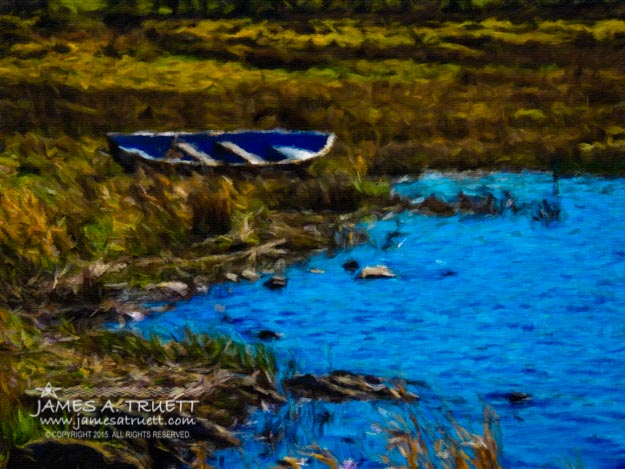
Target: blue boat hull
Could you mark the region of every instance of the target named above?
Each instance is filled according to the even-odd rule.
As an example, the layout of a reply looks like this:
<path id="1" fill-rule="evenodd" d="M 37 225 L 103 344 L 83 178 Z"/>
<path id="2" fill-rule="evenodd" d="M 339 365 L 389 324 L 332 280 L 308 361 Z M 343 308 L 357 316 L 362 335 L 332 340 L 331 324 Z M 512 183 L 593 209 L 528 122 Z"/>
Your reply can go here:
<path id="1" fill-rule="evenodd" d="M 312 131 L 289 131 L 280 129 L 268 131 L 247 131 L 225 132 L 208 131 L 199 133 L 173 132 L 154 133 L 150 132 L 138 132 L 130 134 L 116 133 L 108 133 L 107 137 L 111 151 L 116 160 L 126 168 L 133 168 L 138 161 L 161 166 L 192 169 L 213 168 L 228 168 L 237 169 L 274 167 L 285 169 L 292 166 L 305 166 L 319 157 L 329 153 L 335 141 L 335 134 Z"/>

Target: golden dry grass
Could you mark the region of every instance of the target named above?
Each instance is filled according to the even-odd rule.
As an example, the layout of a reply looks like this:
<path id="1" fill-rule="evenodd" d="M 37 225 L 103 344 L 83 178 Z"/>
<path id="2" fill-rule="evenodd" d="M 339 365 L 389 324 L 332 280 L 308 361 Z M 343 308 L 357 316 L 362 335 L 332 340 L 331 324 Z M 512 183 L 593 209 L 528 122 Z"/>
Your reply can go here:
<path id="1" fill-rule="evenodd" d="M 0 249 L 7 260 L 2 275 L 10 287 L 4 298 L 19 296 L 18 285 L 40 276 L 75 270 L 82 261 L 177 252 L 207 236 L 224 235 L 234 242 L 255 243 L 267 237 L 270 210 L 354 210 L 371 198 L 389 193 L 387 175 L 415 173 L 427 166 L 447 168 L 549 168 L 554 157 L 564 172 L 593 171 L 621 174 L 625 168 L 622 156 L 625 134 L 618 129 L 625 116 L 625 76 L 620 45 L 625 29 L 624 20 L 514 22 L 498 19 L 415 23 L 367 18 L 278 21 L 241 19 L 164 21 L 150 18 L 140 27 L 119 33 L 94 20 L 78 17 L 53 35 L 36 26 L 36 21 L 2 16 L 0 33 L 5 35 L 0 58 L 0 181 L 2 185 Z M 103 153 L 105 131 L 277 127 L 331 130 L 342 142 L 332 156 L 316 162 L 311 171 L 318 180 L 295 185 L 289 178 L 232 181 L 146 172 L 127 175 Z"/>

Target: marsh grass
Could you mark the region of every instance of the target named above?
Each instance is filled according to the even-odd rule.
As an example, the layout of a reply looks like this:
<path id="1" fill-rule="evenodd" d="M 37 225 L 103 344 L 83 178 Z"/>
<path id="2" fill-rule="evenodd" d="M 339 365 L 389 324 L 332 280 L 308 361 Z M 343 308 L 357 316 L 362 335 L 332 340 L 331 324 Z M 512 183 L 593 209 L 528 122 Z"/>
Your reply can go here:
<path id="1" fill-rule="evenodd" d="M 140 396 L 146 385 L 184 388 L 197 385 L 200 381 L 210 389 L 210 397 L 201 403 L 201 416 L 227 428 L 245 416 L 249 405 L 260 405 L 260 399 L 279 398 L 273 385 L 276 366 L 273 355 L 262 345 L 252 346 L 236 342 L 228 338 L 197 335 L 188 330 L 183 335 L 166 343 L 154 336 L 148 339 L 127 332 L 97 331 L 82 328 L 67 320 L 57 327 L 47 327 L 44 332 L 33 319 L 1 309 L 0 314 L 0 436 L 0 461 L 6 460 L 10 450 L 43 437 L 46 430 L 38 419 L 31 417 L 34 412 L 34 401 L 28 391 L 49 382 L 64 389 L 80 387 L 83 393 L 89 393 L 92 387 L 114 387 L 127 392 L 132 399 Z M 100 397 L 92 390 L 94 399 Z"/>
<path id="2" fill-rule="evenodd" d="M 389 468 L 398 469 L 498 469 L 502 467 L 502 449 L 497 416 L 492 409 L 485 408 L 481 435 L 462 426 L 448 413 L 445 424 L 435 424 L 432 420 L 424 419 L 414 407 L 408 407 L 406 416 L 399 413 L 393 414 L 385 431 L 387 438 L 387 453 L 379 455 L 379 460 Z M 307 455 L 322 463 L 331 469 L 351 469 L 357 466 L 348 460 L 341 461 L 329 451 L 315 445 Z"/>
<path id="3" fill-rule="evenodd" d="M 384 21 L 368 16 L 349 18 L 298 18 L 292 21 L 237 18 L 214 20 L 146 18 L 140 26 L 115 30 L 88 16 L 74 15 L 52 34 L 32 19 L 1 16 L 2 32 L 6 37 L 0 57 L 0 221 L 0 251 L 6 261 L 0 271 L 6 282 L 0 293 L 5 304 L 23 302 L 22 285 L 55 281 L 60 273 L 75 275 L 85 262 L 109 261 L 123 257 L 157 256 L 165 252 L 195 256 L 208 254 L 188 250 L 205 238 L 224 237 L 211 248 L 218 252 L 271 239 L 271 212 L 285 210 L 346 212 L 388 199 L 388 176 L 419 173 L 426 167 L 452 169 L 501 168 L 549 169 L 556 158 L 563 173 L 589 170 L 601 173 L 622 173 L 624 135 L 619 126 L 625 117 L 625 76 L 622 72 L 625 22 L 616 19 L 511 21 L 495 18 L 413 22 L 390 17 Z M 235 178 L 163 174 L 146 167 L 127 175 L 106 154 L 105 131 L 267 128 L 276 127 L 330 130 L 337 134 L 340 142 L 332 154 L 314 163 L 307 178 Z M 308 246 L 319 242 L 293 234 Z"/>

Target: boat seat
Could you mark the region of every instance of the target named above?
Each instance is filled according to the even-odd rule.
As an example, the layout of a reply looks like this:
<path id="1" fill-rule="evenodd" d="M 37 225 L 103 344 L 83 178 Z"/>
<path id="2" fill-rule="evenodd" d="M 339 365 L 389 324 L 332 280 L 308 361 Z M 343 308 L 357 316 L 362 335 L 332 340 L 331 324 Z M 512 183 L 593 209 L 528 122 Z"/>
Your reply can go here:
<path id="1" fill-rule="evenodd" d="M 281 146 L 275 145 L 271 147 L 281 155 L 285 157 L 287 161 L 304 161 L 315 157 L 318 154 L 315 152 L 299 148 L 287 146 Z"/>
<path id="2" fill-rule="evenodd" d="M 188 143 L 182 142 L 176 142 L 172 145 L 175 149 L 180 151 L 184 154 L 191 157 L 203 165 L 208 166 L 219 166 L 221 163 L 213 158 L 209 155 L 197 149 L 192 145 Z"/>
<path id="3" fill-rule="evenodd" d="M 247 151 L 238 145 L 232 142 L 228 141 L 218 141 L 217 144 L 223 148 L 245 160 L 247 162 L 252 165 L 264 165 L 268 163 L 264 159 L 257 155 Z"/>

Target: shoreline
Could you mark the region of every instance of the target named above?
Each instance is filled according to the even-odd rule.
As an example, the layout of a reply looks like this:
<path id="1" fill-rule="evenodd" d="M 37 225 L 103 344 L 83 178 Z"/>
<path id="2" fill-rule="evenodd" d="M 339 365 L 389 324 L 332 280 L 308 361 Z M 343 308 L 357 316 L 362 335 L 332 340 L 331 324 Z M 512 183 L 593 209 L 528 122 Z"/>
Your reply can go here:
<path id="1" fill-rule="evenodd" d="M 207 347 L 228 347 L 229 340 L 189 335 L 173 344 L 153 343 L 123 331 L 106 332 L 100 328 L 104 321 L 136 318 L 151 313 L 143 304 L 156 301 L 169 304 L 186 299 L 209 288 L 214 283 L 227 280 L 229 274 L 249 271 L 253 259 L 254 273 L 264 271 L 269 275 L 276 262 L 285 265 L 302 261 L 312 252 L 331 248 L 334 237 L 317 235 L 315 249 L 284 249 L 288 241 L 283 238 L 256 245 L 233 253 L 197 258 L 137 259 L 135 265 L 157 272 L 171 268 L 179 273 L 184 269 L 183 281 L 170 277 L 166 281 L 155 278 L 141 288 L 129 288 L 121 282 L 107 286 L 102 279 L 107 269 L 100 263 L 93 264 L 92 270 L 102 274 L 95 277 L 86 267 L 78 276 L 56 279 L 52 284 L 56 289 L 48 298 L 49 303 L 36 309 L 28 308 L 19 313 L 6 312 L 0 319 L 28 340 L 18 339 L 0 359 L 8 360 L 10 368 L 29 367 L 32 359 L 26 353 L 35 347 L 48 357 L 45 369 L 65 368 L 74 355 L 81 356 L 91 350 L 99 356 L 98 361 L 107 361 L 113 349 L 111 343 L 119 342 L 124 348 L 128 347 L 127 340 L 131 337 L 140 356 L 128 356 L 122 375 L 135 368 L 134 361 L 158 360 L 154 353 L 167 355 L 181 347 L 194 347 L 197 339 Z M 217 428 L 208 419 L 200 433 L 193 433 L 190 442 L 192 448 L 199 440 L 210 446 L 237 445 L 238 441 L 228 430 L 229 426 L 248 415 L 252 408 L 283 401 L 284 397 L 277 392 L 272 370 L 275 364 L 261 345 L 241 353 L 254 363 L 260 356 L 262 362 L 249 368 L 244 364 L 243 378 L 228 373 L 229 364 L 184 377 L 177 372 L 166 379 L 178 382 L 178 388 L 185 389 L 192 385 L 194 375 L 218 388 L 224 387 L 224 397 L 240 401 L 234 408 L 213 403 L 199 408 L 204 417 L 217 416 Z M 33 427 L 37 437 L 24 441 L 25 447 L 14 446 L 8 457 L 8 467 L 18 467 L 30 458 L 29 453 L 34 451 L 35 458 L 45 458 L 57 451 L 80 454 L 92 452 L 90 458 L 96 461 L 110 449 L 108 443 L 95 441 L 40 439 L 45 434 Z M 33 399 L 22 394 L 25 387 L 32 388 L 31 381 L 43 387 L 44 379 L 55 386 L 70 385 L 70 389 L 106 385 L 116 374 L 103 380 L 93 375 L 93 365 L 87 365 L 85 371 L 89 374 L 81 379 L 60 377 L 56 371 L 38 377 L 30 372 L 26 376 L 13 375 L 21 383 L 8 398 L 15 407 L 0 417 L 6 424 L 17 417 L 14 413 L 16 409 L 27 409 L 34 405 Z M 347 214 L 312 215 L 316 227 L 325 233 L 333 233 L 340 227 L 351 230 L 371 207 Z M 200 363 L 181 364 L 188 360 L 183 353 L 176 366 L 188 371 L 197 368 Z M 70 301 L 59 302 L 58 289 L 63 289 L 71 295 Z M 90 304 L 85 298 L 93 298 L 88 289 L 99 289 L 98 301 Z M 153 457 L 153 448 L 146 453 L 136 453 L 136 458 Z M 85 435 L 105 435 L 87 427 Z M 124 271 L 113 268 L 119 280 L 123 280 Z M 401 210 L 394 198 L 395 205 L 382 210 Z M 146 383 L 156 383 L 161 379 L 153 375 Z M 147 373 L 162 373 L 159 366 Z M 127 389 L 140 389 L 128 382 Z M 302 225 L 299 235 L 307 234 Z M 118 462 L 131 460 L 119 456 Z M 100 341 L 104 346 L 93 346 Z M 138 463 L 135 467 L 147 467 Z"/>

